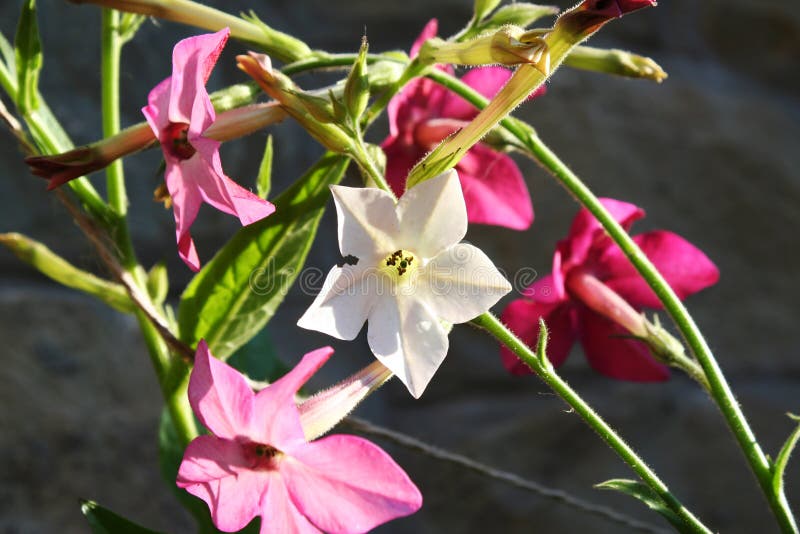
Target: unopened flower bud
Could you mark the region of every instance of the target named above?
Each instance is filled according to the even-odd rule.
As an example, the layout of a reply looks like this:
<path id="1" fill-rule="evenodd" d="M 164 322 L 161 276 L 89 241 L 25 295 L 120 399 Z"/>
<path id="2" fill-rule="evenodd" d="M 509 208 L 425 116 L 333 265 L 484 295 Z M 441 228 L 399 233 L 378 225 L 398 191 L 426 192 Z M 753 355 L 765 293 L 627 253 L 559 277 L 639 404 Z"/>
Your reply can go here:
<path id="1" fill-rule="evenodd" d="M 367 57 L 368 45 L 366 37 L 364 37 L 356 60 L 346 80 L 343 97 L 343 102 L 348 113 L 352 119 L 357 120 L 363 114 L 367 107 L 370 93 L 370 86 L 367 71 Z"/>
<path id="2" fill-rule="evenodd" d="M 564 61 L 565 65 L 575 68 L 629 77 L 650 79 L 659 83 L 667 78 L 667 74 L 653 59 L 622 50 L 612 49 L 601 49 L 584 46 L 576 46 Z"/>
<path id="3" fill-rule="evenodd" d="M 252 77 L 267 94 L 281 103 L 284 110 L 296 120 L 316 139 L 326 148 L 339 153 L 350 153 L 353 145 L 352 139 L 340 128 L 332 123 L 336 117 L 331 101 L 301 91 L 287 76 L 272 68 L 270 57 L 250 51 L 249 55 L 241 55 L 237 56 L 238 67 Z"/>

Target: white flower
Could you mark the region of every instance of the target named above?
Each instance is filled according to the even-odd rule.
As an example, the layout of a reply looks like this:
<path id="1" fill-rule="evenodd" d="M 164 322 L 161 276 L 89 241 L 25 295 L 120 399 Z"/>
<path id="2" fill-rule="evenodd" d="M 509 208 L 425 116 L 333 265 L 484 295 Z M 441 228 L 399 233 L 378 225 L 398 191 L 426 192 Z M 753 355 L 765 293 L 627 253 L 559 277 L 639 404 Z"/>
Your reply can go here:
<path id="1" fill-rule="evenodd" d="M 298 322 L 301 327 L 323 332 L 343 340 L 353 340 L 368 320 L 368 344 L 379 361 L 399 377 L 415 398 L 420 397 L 448 351 L 447 323 L 464 323 L 486 311 L 512 288 L 484 252 L 471 245 L 458 242 L 465 236 L 467 228 L 466 208 L 457 173 L 452 170 L 409 189 L 396 204 L 389 194 L 379 189 L 331 186 L 337 210 L 339 246 L 345 261 L 330 271 L 318 296 Z"/>

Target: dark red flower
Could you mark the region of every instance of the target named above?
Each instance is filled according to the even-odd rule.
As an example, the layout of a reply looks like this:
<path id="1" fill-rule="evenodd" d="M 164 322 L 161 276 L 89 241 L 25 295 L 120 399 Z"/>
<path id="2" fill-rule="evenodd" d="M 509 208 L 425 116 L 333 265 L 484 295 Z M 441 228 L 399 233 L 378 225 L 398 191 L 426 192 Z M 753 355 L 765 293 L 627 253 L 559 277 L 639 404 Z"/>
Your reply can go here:
<path id="1" fill-rule="evenodd" d="M 553 262 L 553 272 L 534 283 L 524 291 L 525 298 L 514 300 L 504 311 L 501 318 L 518 336 L 531 346 L 537 342 L 539 317 L 544 318 L 551 335 L 547 354 L 555 366 L 561 365 L 565 361 L 574 342 L 580 340 L 590 365 L 600 373 L 618 379 L 638 381 L 657 381 L 668 379 L 668 369 L 652 357 L 645 343 L 631 336 L 642 333 L 637 311 L 643 308 L 661 308 L 660 301 L 615 243 L 611 240 L 597 221 L 587 210 L 582 209 L 574 220 L 567 238 L 558 243 Z M 718 269 L 700 250 L 674 233 L 658 230 L 634 236 L 634 240 L 656 267 L 681 299 L 716 283 L 719 277 Z M 636 220 L 644 217 L 644 211 L 632 204 L 611 199 L 600 199 L 603 204 L 627 231 Z M 503 346 L 500 353 L 504 364 L 512 374 L 527 374 L 531 371 Z"/>

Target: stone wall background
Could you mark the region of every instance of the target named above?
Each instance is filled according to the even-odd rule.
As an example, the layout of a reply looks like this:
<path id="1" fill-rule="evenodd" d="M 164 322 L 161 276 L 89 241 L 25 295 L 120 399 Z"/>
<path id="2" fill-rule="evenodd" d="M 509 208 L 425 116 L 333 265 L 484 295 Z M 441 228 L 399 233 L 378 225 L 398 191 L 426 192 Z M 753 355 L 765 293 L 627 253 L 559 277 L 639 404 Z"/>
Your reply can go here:
<path id="1" fill-rule="evenodd" d="M 542 137 L 597 193 L 638 203 L 649 212 L 637 230 L 667 227 L 701 247 L 721 267 L 721 283 L 688 301 L 767 451 L 774 454 L 792 427 L 784 412 L 800 410 L 800 344 L 797 336 L 800 205 L 800 70 L 800 4 L 778 0 L 663 0 L 659 7 L 608 25 L 590 44 L 630 49 L 654 57 L 671 76 L 661 85 L 568 70 L 558 71 L 546 97 L 523 107 L 518 114 L 534 124 Z M 0 250 L 0 336 L 3 364 L 0 368 L 0 533 L 87 532 L 76 499 L 92 498 L 155 529 L 188 532 L 192 525 L 157 476 L 155 440 L 161 398 L 134 322 L 78 294 L 59 288 Z M 501 368 L 493 342 L 463 325 L 452 332 L 450 355 L 422 400 L 414 403 L 399 383 L 391 383 L 358 410 L 364 417 L 656 524 L 661 520 L 624 496 L 592 490 L 592 485 L 608 478 L 632 476 L 625 466 L 535 378 L 510 379 Z M 618 383 L 593 374 L 576 349 L 562 373 L 634 445 L 692 510 L 721 533 L 776 532 L 741 456 L 712 404 L 682 375 L 659 385 Z M 381 442 L 408 471 L 426 496 L 420 513 L 380 528 L 379 532 L 620 532 L 618 526 Z M 439 17 L 442 35 L 453 33 L 470 16 L 470 0 L 384 2 L 300 0 L 254 4 L 241 0 L 208 2 L 232 12 L 253 8 L 273 26 L 298 36 L 314 47 L 343 52 L 355 50 L 365 27 L 373 50 L 407 49 L 428 17 Z M 98 9 L 47 0 L 39 3 L 45 54 L 41 91 L 77 144 L 99 137 Z M 0 231 L 20 231 L 44 241 L 73 262 L 98 271 L 101 267 L 55 200 L 45 195 L 43 183 L 26 172 L 10 134 L 0 133 L 0 158 L 5 172 L 0 184 Z M 525 265 L 547 273 L 554 244 L 564 235 L 577 205 L 535 164 L 520 160 L 534 199 L 537 220 L 527 233 L 473 226 L 468 236 L 510 273 Z M 151 202 L 159 156 L 151 151 L 126 161 L 135 242 L 146 264 L 166 258 L 173 281 L 171 295 L 176 299 L 189 276 L 174 251 L 172 215 Z M 137 123 L 149 89 L 168 74 L 172 44 L 192 31 L 166 22 L 148 23 L 124 50 L 123 124 Z M 311 348 L 333 343 L 338 354 L 317 379 L 318 386 L 340 378 L 370 361 L 365 339 L 343 344 L 292 326 L 311 298 L 293 290 L 268 330 L 276 347 L 289 363 Z M 276 129 L 275 191 L 282 189 L 314 161 L 321 149 L 289 121 Z M 266 134 L 223 147 L 226 171 L 243 183 L 253 180 Z M 204 207 L 193 231 L 204 260 L 236 229 L 234 221 Z M 326 269 L 337 257 L 333 216 L 328 211 L 309 263 Z M 243 49 L 232 43 L 211 79 L 212 89 L 240 80 L 232 58 Z M 0 31 L 13 36 L 20 1 L 0 4 Z M 794 461 L 786 474 L 790 497 L 800 512 L 800 462 Z M 311 88 L 322 79 L 305 75 L 299 83 Z"/>

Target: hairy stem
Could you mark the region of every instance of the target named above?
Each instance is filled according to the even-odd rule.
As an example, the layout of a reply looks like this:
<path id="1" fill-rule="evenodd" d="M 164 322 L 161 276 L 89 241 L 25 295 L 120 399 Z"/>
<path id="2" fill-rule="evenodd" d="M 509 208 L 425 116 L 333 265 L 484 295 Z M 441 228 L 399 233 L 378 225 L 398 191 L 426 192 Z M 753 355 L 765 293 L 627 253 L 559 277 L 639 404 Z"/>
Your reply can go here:
<path id="1" fill-rule="evenodd" d="M 711 534 L 710 530 L 706 527 L 670 492 L 668 488 L 625 441 L 559 376 L 547 362 L 540 361 L 536 354 L 528 347 L 494 316 L 487 312 L 472 320 L 473 324 L 480 326 L 501 343 L 508 347 L 517 357 L 525 363 L 589 425 L 618 455 L 662 500 L 667 507 L 679 517 L 692 532 Z"/>

